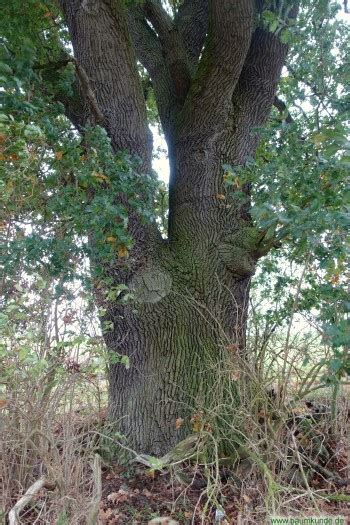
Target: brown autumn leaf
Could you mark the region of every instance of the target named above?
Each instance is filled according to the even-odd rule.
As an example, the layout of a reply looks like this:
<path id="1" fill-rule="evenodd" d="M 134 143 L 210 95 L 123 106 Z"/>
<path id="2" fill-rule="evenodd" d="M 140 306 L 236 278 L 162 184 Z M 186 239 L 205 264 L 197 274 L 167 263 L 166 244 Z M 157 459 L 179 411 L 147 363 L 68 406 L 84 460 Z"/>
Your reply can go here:
<path id="1" fill-rule="evenodd" d="M 224 194 L 222 194 L 218 193 L 217 195 L 216 193 L 216 198 L 220 200 L 225 200 L 226 198 Z"/>
<path id="2" fill-rule="evenodd" d="M 241 182 L 239 177 L 236 177 L 234 181 L 235 187 L 239 189 L 241 186 Z"/>
<path id="3" fill-rule="evenodd" d="M 202 425 L 201 417 L 199 414 L 195 414 L 191 419 L 192 427 L 193 432 L 200 432 Z"/>
<path id="4" fill-rule="evenodd" d="M 184 419 L 182 418 L 177 418 L 175 424 L 176 429 L 180 429 L 182 426 L 184 422 Z"/>
<path id="5" fill-rule="evenodd" d="M 105 173 L 93 171 L 92 174 L 93 176 L 99 180 L 104 181 L 109 181 L 109 177 L 104 174 Z"/>
<path id="6" fill-rule="evenodd" d="M 232 380 L 234 381 L 238 381 L 240 379 L 241 373 L 239 370 L 233 370 L 230 375 Z"/>
<path id="7" fill-rule="evenodd" d="M 150 479 L 155 479 L 156 473 L 154 469 L 148 469 L 145 473 L 147 477 L 152 478 Z"/>
<path id="8" fill-rule="evenodd" d="M 110 519 L 113 515 L 114 514 L 112 509 L 110 508 L 105 509 L 107 510 L 101 509 L 99 510 L 98 521 L 99 525 L 104 525 L 108 523 Z"/>
<path id="9" fill-rule="evenodd" d="M 116 243 L 116 237 L 113 236 L 109 236 L 105 239 L 109 242 L 112 243 Z"/>
<path id="10" fill-rule="evenodd" d="M 158 517 L 160 518 L 155 518 L 149 521 L 148 524 L 149 525 L 179 525 L 179 522 L 176 521 L 169 517 Z"/>
<path id="11" fill-rule="evenodd" d="M 108 525 L 117 525 L 121 523 L 123 523 L 119 520 L 125 515 L 117 513 L 119 514 L 116 514 L 112 515 L 108 522 Z"/>
<path id="12" fill-rule="evenodd" d="M 126 246 L 124 245 L 120 245 L 118 248 L 118 257 L 122 258 L 126 258 L 128 255 L 128 251 Z"/>
<path id="13" fill-rule="evenodd" d="M 8 405 L 8 400 L 6 399 L 0 399 L 0 409 L 3 409 L 7 407 Z"/>
<path id="14" fill-rule="evenodd" d="M 232 352 L 236 352 L 238 349 L 238 345 L 233 343 L 233 344 L 228 345 L 225 347 L 228 351 Z"/>
<path id="15" fill-rule="evenodd" d="M 67 313 L 67 314 L 63 316 L 62 320 L 64 324 L 69 324 L 73 323 L 75 319 L 74 314 L 75 316 L 74 312 L 70 313 Z"/>
<path id="16" fill-rule="evenodd" d="M 55 154 L 55 159 L 59 161 L 62 160 L 63 155 L 63 151 L 56 151 Z"/>
<path id="17" fill-rule="evenodd" d="M 251 498 L 246 494 L 243 494 L 242 499 L 243 497 L 244 502 L 248 504 L 251 502 Z"/>
<path id="18" fill-rule="evenodd" d="M 119 489 L 118 492 L 114 492 L 110 494 L 107 496 L 107 500 L 110 501 L 115 504 L 117 503 L 121 503 L 127 501 L 129 498 L 130 494 L 129 492 L 122 489 Z"/>
<path id="19" fill-rule="evenodd" d="M 112 492 L 114 493 L 110 493 L 107 497 L 107 500 L 113 502 L 111 503 L 115 503 L 116 502 L 118 498 L 118 493 L 116 492 Z"/>

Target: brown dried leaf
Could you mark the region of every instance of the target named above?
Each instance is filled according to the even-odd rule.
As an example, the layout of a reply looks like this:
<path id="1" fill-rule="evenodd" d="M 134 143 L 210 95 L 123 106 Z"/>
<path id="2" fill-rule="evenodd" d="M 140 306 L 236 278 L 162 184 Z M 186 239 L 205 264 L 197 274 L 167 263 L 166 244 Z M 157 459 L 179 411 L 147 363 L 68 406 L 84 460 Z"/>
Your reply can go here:
<path id="1" fill-rule="evenodd" d="M 143 489 L 142 494 L 146 496 L 148 498 L 152 497 L 152 493 L 147 489 Z"/>
<path id="2" fill-rule="evenodd" d="M 248 504 L 249 503 L 251 502 L 251 498 L 246 494 L 243 494 L 242 499 L 243 497 L 244 502 Z"/>
<path id="3" fill-rule="evenodd" d="M 182 426 L 184 422 L 184 419 L 182 418 L 177 418 L 175 424 L 176 429 L 180 429 Z"/>
<path id="4" fill-rule="evenodd" d="M 99 510 L 98 521 L 99 525 L 105 525 L 107 522 L 108 524 L 110 519 L 113 515 L 113 510 L 110 508 L 105 509 L 107 510 L 101 509 Z"/>
<path id="5" fill-rule="evenodd" d="M 6 399 L 0 399 L 0 409 L 3 409 L 7 407 L 8 405 L 8 400 Z"/>
<path id="6" fill-rule="evenodd" d="M 126 246 L 124 245 L 120 245 L 118 248 L 118 257 L 122 258 L 126 258 L 128 255 L 128 250 Z"/>
<path id="7" fill-rule="evenodd" d="M 179 522 L 178 522 L 174 520 L 169 517 L 158 517 L 160 518 L 155 518 L 149 521 L 148 524 L 149 525 L 179 525 Z"/>

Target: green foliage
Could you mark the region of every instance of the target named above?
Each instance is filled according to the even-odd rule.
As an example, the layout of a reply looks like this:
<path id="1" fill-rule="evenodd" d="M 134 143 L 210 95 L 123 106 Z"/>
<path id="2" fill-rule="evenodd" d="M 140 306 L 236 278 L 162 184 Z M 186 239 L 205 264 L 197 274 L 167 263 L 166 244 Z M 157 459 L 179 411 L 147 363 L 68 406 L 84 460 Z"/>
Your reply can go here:
<path id="1" fill-rule="evenodd" d="M 0 66 L 1 70 L 2 106 L 0 117 L 1 167 L 0 181 L 1 193 L 1 232 L 6 238 L 6 244 L 1 263 L 3 273 L 8 278 L 19 264 L 25 265 L 27 272 L 48 271 L 55 277 L 63 276 L 68 281 L 80 274 L 79 266 L 85 270 L 84 260 L 87 254 L 95 263 L 103 261 L 105 265 L 119 257 L 127 264 L 127 256 L 133 242 L 128 230 L 128 217 L 130 212 L 139 214 L 145 222 L 153 219 L 152 198 L 157 185 L 152 176 L 138 174 L 139 161 L 122 151 L 116 155 L 112 151 L 109 138 L 103 128 L 87 128 L 81 138 L 64 115 L 63 106 L 57 100 L 57 89 L 68 92 L 72 89 L 73 73 L 71 63 L 56 71 L 56 89 L 50 83 L 42 81 L 42 61 L 48 58 L 39 56 L 34 40 L 27 39 L 22 42 L 16 40 L 16 33 L 11 33 L 2 50 Z M 47 45 L 55 56 L 55 43 L 50 40 Z M 36 19 L 32 16 L 33 31 L 37 37 Z"/>
<path id="2" fill-rule="evenodd" d="M 268 299 L 270 304 L 280 304 L 279 308 L 264 312 L 271 325 L 289 322 L 292 310 L 312 316 L 326 343 L 333 347 L 333 357 L 329 361 L 329 380 L 333 381 L 345 374 L 348 367 L 347 349 L 350 339 L 348 291 L 348 256 L 350 216 L 349 211 L 349 116 L 350 106 L 348 58 L 349 52 L 348 28 L 338 15 L 340 7 L 337 3 L 308 1 L 302 3 L 297 27 L 293 26 L 292 48 L 280 83 L 279 96 L 285 109 L 273 110 L 268 127 L 256 130 L 262 139 L 255 159 L 249 159 L 244 167 L 225 166 L 225 180 L 231 196 L 245 203 L 247 184 L 252 190 L 251 214 L 256 227 L 265 232 L 264 240 L 274 241 L 280 248 L 261 261 L 259 273 L 254 282 L 262 297 Z M 296 306 L 295 293 L 302 267 L 307 267 Z M 275 23 L 267 12 L 263 12 L 267 23 Z M 292 273 L 285 270 L 292 264 L 294 269 Z M 269 29 L 275 32 L 275 27 Z"/>
<path id="3" fill-rule="evenodd" d="M 146 222 L 158 218 L 162 233 L 166 232 L 168 197 L 166 188 L 158 185 L 153 177 L 138 174 L 138 160 L 122 152 L 114 154 L 105 131 L 101 127 L 87 128 L 81 137 L 65 115 L 61 100 L 75 92 L 74 65 L 69 62 L 70 45 L 67 31 L 55 3 L 13 0 L 3 9 L 0 25 L 2 45 L 0 59 L 1 105 L 0 122 L 0 190 L 2 258 L 0 262 L 3 297 L 11 298 L 19 275 L 41 275 L 55 279 L 62 287 L 68 281 L 89 276 L 91 269 L 99 279 L 115 262 L 127 270 L 129 262 L 128 255 L 133 243 L 129 230 L 130 213 L 136 213 Z M 346 285 L 347 230 L 349 222 L 347 175 L 349 167 L 349 71 L 346 65 L 350 50 L 346 26 L 339 18 L 339 3 L 320 0 L 305 0 L 301 6 L 297 25 L 287 21 L 293 2 L 266 2 L 260 19 L 263 26 L 291 45 L 291 51 L 279 88 L 279 96 L 285 104 L 285 110 L 273 112 L 268 126 L 258 131 L 262 138 L 256 159 L 239 168 L 226 166 L 225 181 L 233 199 L 246 199 L 247 184 L 252 188 L 252 215 L 257 232 L 264 231 L 264 243 L 270 245 L 282 243 L 282 248 L 262 261 L 260 274 L 254 282 L 272 302 L 277 298 L 283 306 L 270 317 L 279 323 L 289 317 L 294 303 L 290 290 L 297 284 L 298 276 L 281 273 L 281 263 L 309 264 L 298 302 L 298 312 L 315 312 L 324 333 L 334 348 L 334 359 L 344 360 L 349 328 L 347 318 L 349 310 Z M 157 123 L 158 115 L 151 84 L 145 70 L 140 72 L 147 100 L 150 120 Z M 133 297 L 125 289 L 111 288 L 108 299 L 127 301 Z M 181 2 L 164 2 L 168 10 L 176 12 Z M 89 258 L 93 263 L 90 269 L 87 262 Z M 336 360 L 331 369 L 338 369 Z"/>

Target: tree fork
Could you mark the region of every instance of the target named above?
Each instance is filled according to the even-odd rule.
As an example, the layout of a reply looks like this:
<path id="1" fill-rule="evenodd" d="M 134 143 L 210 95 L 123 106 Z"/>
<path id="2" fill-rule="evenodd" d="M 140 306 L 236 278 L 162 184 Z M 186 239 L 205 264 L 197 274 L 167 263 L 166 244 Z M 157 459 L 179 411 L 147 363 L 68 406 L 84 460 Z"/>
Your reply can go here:
<path id="1" fill-rule="evenodd" d="M 161 455 L 186 436 L 191 429 L 191 416 L 208 403 L 212 386 L 217 381 L 225 347 L 238 348 L 244 353 L 249 286 L 257 261 L 271 246 L 264 245 L 249 216 L 249 187 L 245 188 L 247 198 L 244 203 L 225 191 L 222 164 L 241 165 L 255 153 L 258 137 L 254 128 L 265 123 L 273 103 L 277 84 L 288 47 L 257 23 L 259 7 L 255 1 L 185 0 L 173 21 L 156 0 L 125 8 L 121 0 L 60 0 L 72 39 L 75 57 L 86 72 L 115 150 L 126 150 L 141 157 L 143 172 L 150 170 L 151 153 L 144 98 L 136 64 L 136 56 L 147 70 L 152 80 L 160 117 L 169 149 L 170 181 L 169 239 L 162 240 L 151 227 L 142 225 L 136 216 L 130 220 L 130 230 L 135 242 L 129 258 L 136 262 L 129 272 L 114 271 L 115 284 L 123 282 L 133 289 L 135 304 L 108 303 L 106 316 L 114 328 L 104 334 L 108 349 L 130 357 L 130 369 L 116 363 L 110 367 L 110 389 L 109 414 L 135 451 Z M 181 428 L 176 424 L 176 420 L 185 420 Z"/>

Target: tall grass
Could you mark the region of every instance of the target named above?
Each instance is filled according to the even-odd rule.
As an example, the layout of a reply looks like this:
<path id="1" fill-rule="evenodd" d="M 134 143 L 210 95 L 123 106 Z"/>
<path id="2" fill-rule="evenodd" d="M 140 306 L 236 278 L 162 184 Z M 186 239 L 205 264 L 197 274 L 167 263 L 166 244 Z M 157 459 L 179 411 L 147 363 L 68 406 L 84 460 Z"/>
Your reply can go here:
<path id="1" fill-rule="evenodd" d="M 218 350 L 221 360 L 208 364 L 214 367 L 217 379 L 211 391 L 210 404 L 192 400 L 192 429 L 197 438 L 191 457 L 171 454 L 164 459 L 162 470 L 167 471 L 182 488 L 183 499 L 199 477 L 202 481 L 202 489 L 197 503 L 202 523 L 210 523 L 233 506 L 239 510 L 237 519 L 240 524 L 262 524 L 268 515 L 324 511 L 341 477 L 347 478 L 345 456 L 349 403 L 346 386 L 327 384 L 328 363 L 332 350 L 323 336 L 305 323 L 296 322 L 292 314 L 288 328 L 278 327 L 268 321 L 255 305 L 251 309 L 246 356 L 240 355 L 234 341 L 218 341 Z M 73 304 L 55 297 L 53 282 L 41 284 L 41 290 L 19 288 L 6 302 L 0 319 L 1 345 L 0 426 L 1 510 L 4 517 L 35 481 L 45 476 L 46 485 L 21 512 L 20 524 L 96 524 L 101 489 L 96 454 L 101 452 L 101 436 L 108 434 L 105 418 L 107 386 L 103 371 L 107 366 L 100 337 L 94 326 L 94 319 L 89 321 L 83 298 Z M 306 401 L 311 399 L 321 407 L 318 413 Z M 198 523 L 198 512 L 194 509 L 192 523 Z M 178 500 L 174 497 L 174 510 Z"/>

